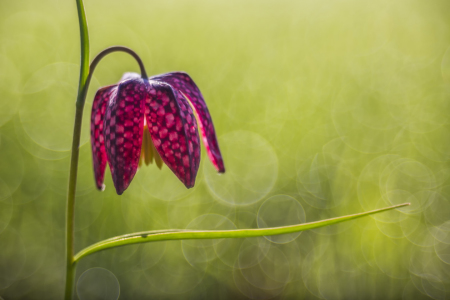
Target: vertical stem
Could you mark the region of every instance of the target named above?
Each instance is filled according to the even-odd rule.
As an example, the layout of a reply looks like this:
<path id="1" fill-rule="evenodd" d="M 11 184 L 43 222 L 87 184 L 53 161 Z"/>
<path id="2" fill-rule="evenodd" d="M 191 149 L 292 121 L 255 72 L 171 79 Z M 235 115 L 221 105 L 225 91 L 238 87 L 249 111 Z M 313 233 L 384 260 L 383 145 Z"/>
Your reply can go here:
<path id="1" fill-rule="evenodd" d="M 79 23 L 80 33 L 81 56 L 80 69 L 80 73 L 78 93 L 77 100 L 77 106 L 84 107 L 85 98 L 86 84 L 89 73 L 89 42 L 88 29 L 86 17 L 83 2 L 82 0 L 76 0 L 77 6 Z"/>
<path id="2" fill-rule="evenodd" d="M 75 199 L 78 163 L 79 155 L 79 145 L 81 133 L 81 128 L 83 112 L 83 108 L 77 105 L 76 111 L 74 128 L 72 146 L 72 150 L 70 168 L 68 193 L 67 197 L 66 218 L 66 282 L 65 299 L 70 300 L 72 295 L 74 276 L 75 271 L 74 260 L 74 225 L 75 203 Z"/>
<path id="3" fill-rule="evenodd" d="M 83 2 L 82 0 L 76 0 L 78 14 L 80 33 L 81 56 L 79 84 L 76 105 L 76 110 L 72 143 L 70 168 L 66 212 L 66 274 L 65 299 L 68 300 L 72 299 L 73 288 L 76 266 L 74 262 L 74 224 L 75 198 L 77 178 L 79 151 L 83 113 L 86 91 L 86 83 L 89 73 L 89 43 L 87 23 Z"/>

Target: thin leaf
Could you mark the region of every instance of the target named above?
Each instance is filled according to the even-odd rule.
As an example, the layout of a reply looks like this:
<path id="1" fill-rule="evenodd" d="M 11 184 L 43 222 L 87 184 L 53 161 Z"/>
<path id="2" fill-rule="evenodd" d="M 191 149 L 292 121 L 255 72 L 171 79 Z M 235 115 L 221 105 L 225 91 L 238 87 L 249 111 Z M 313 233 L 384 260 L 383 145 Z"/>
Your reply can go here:
<path id="1" fill-rule="evenodd" d="M 171 240 L 204 239 L 239 238 L 257 237 L 276 235 L 291 233 L 308 230 L 331 225 L 367 216 L 373 214 L 379 213 L 409 205 L 409 203 L 402 204 L 366 212 L 350 215 L 319 221 L 287 226 L 271 228 L 245 229 L 231 230 L 180 230 L 176 229 L 170 230 L 165 230 L 149 231 L 133 233 L 115 237 L 101 241 L 82 250 L 74 256 L 75 263 L 84 257 L 102 250 L 132 244 Z"/>

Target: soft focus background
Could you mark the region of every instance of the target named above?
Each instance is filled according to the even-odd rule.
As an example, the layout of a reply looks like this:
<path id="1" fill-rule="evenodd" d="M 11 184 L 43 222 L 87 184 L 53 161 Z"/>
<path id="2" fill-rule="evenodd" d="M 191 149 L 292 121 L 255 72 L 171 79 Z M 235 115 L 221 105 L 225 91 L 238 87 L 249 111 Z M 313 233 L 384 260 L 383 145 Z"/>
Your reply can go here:
<path id="1" fill-rule="evenodd" d="M 76 251 L 104 238 L 137 231 L 173 228 L 224 229 L 276 226 L 309 222 L 411 201 L 411 207 L 317 230 L 275 237 L 231 240 L 164 242 L 124 247 L 89 256 L 78 265 L 76 289 L 79 299 L 165 299 L 432 299 L 450 299 L 450 62 L 450 1 L 386 0 L 369 1 L 353 0 L 320 1 L 306 0 L 217 1 L 85 0 L 91 43 L 91 57 L 106 47 L 118 44 L 131 47 L 141 55 L 150 75 L 179 70 L 189 72 L 201 89 L 212 114 L 228 173 L 218 176 L 204 153 L 195 188 L 186 190 L 166 166 L 160 172 L 154 165 L 140 169 L 124 196 L 117 196 L 107 169 L 105 192 L 98 192 L 94 185 L 89 139 L 89 117 L 93 95 L 99 87 L 115 83 L 126 71 L 139 71 L 136 63 L 127 54 L 113 54 L 104 59 L 95 73 L 85 109 L 76 204 Z M 64 219 L 70 148 L 79 65 L 79 36 L 75 1 L 61 0 L 0 1 L 0 299 L 62 299 L 64 278 Z"/>

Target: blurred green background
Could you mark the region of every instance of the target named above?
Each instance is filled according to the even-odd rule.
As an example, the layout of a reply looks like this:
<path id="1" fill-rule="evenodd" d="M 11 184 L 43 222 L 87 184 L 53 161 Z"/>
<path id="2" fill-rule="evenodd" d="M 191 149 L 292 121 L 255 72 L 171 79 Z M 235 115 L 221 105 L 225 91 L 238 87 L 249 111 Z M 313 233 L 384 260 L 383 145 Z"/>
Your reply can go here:
<path id="1" fill-rule="evenodd" d="M 309 222 L 411 201 L 410 207 L 347 223 L 296 234 L 254 239 L 166 242 L 130 246 L 98 253 L 84 259 L 78 266 L 76 288 L 79 299 L 138 299 L 450 299 L 450 32 L 450 2 L 446 0 L 425 1 L 417 0 L 344 0 L 324 1 L 302 0 L 228 0 L 204 1 L 85 0 L 91 40 L 91 57 L 109 45 L 128 45 L 142 56 L 149 75 L 179 70 L 188 72 L 202 90 L 214 121 L 228 173 L 218 176 L 203 151 L 196 187 L 187 191 L 166 166 L 161 172 L 153 165 L 140 169 L 125 195 L 117 197 L 107 168 L 105 192 L 95 190 L 89 141 L 89 117 L 93 95 L 99 87 L 115 83 L 126 71 L 138 71 L 138 66 L 127 54 L 113 54 L 104 59 L 96 70 L 85 109 L 76 204 L 76 251 L 104 238 L 136 231 L 173 228 L 225 229 L 275 226 Z M 0 299 L 62 299 L 64 279 L 64 225 L 65 201 L 79 64 L 79 36 L 75 1 L 63 0 L 0 1 Z"/>

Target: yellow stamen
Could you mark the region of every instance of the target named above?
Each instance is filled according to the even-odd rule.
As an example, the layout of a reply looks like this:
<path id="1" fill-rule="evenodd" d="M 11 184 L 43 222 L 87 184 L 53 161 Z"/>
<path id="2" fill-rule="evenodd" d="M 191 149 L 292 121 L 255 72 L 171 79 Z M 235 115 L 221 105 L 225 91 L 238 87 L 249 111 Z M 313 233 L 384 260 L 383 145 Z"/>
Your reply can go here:
<path id="1" fill-rule="evenodd" d="M 153 143 L 151 143 L 151 145 L 153 152 L 156 164 L 160 170 L 162 168 L 163 164 L 162 158 L 160 156 Z"/>
<path id="2" fill-rule="evenodd" d="M 142 161 L 144 161 L 147 166 L 151 163 L 153 163 L 153 157 L 155 160 L 156 164 L 159 169 L 161 169 L 163 165 L 163 162 L 161 158 L 152 141 L 150 133 L 147 124 L 146 120 L 144 120 L 144 128 L 141 152 L 139 163 L 139 167 L 143 166 L 142 165 Z"/>
<path id="3" fill-rule="evenodd" d="M 147 126 L 144 126 L 143 140 L 142 143 L 141 157 L 143 156 L 145 164 L 148 166 L 153 160 L 153 151 L 152 151 L 154 147 L 152 147 L 152 143 L 150 133 Z"/>

